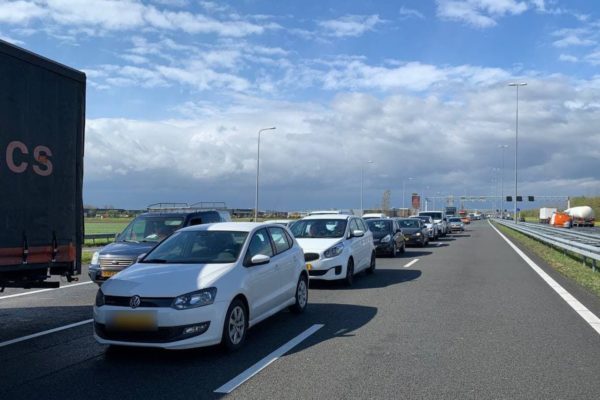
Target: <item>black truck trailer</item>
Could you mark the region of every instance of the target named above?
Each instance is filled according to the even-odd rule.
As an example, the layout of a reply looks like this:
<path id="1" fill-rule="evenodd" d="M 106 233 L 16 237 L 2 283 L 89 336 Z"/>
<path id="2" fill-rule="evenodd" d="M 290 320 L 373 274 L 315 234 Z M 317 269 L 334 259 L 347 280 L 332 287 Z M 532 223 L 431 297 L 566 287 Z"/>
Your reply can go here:
<path id="1" fill-rule="evenodd" d="M 0 291 L 7 287 L 58 287 L 60 279 L 48 280 L 53 275 L 60 275 L 72 282 L 81 272 L 81 248 L 83 237 L 83 205 L 82 196 L 86 78 L 85 74 L 0 40 Z"/>

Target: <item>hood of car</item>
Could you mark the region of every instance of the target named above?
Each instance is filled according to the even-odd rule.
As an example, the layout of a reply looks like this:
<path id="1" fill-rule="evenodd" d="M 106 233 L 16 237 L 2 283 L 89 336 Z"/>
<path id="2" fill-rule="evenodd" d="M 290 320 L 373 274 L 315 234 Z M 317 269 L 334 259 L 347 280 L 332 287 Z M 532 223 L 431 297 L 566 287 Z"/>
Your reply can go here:
<path id="1" fill-rule="evenodd" d="M 422 228 L 411 228 L 403 227 L 402 230 L 403 233 L 406 234 L 413 234 L 419 232 L 421 232 Z"/>
<path id="2" fill-rule="evenodd" d="M 120 296 L 129 296 L 138 295 L 144 297 L 175 297 L 187 293 L 213 286 L 218 279 L 233 269 L 236 264 L 153 264 L 137 263 L 115 275 L 102 285 L 102 290 L 105 295 Z"/>
<path id="3" fill-rule="evenodd" d="M 297 241 L 302 248 L 304 252 L 312 252 L 321 253 L 331 247 L 343 241 L 343 238 L 296 238 Z"/>
<path id="4" fill-rule="evenodd" d="M 388 235 L 392 235 L 392 233 L 390 232 L 372 232 L 373 238 L 374 239 L 380 239 Z"/>
<path id="5" fill-rule="evenodd" d="M 157 243 L 155 242 L 142 242 L 138 243 L 134 242 L 116 242 L 107 245 L 99 251 L 100 256 L 129 256 L 135 258 L 140 255 L 145 253 L 152 249 Z"/>

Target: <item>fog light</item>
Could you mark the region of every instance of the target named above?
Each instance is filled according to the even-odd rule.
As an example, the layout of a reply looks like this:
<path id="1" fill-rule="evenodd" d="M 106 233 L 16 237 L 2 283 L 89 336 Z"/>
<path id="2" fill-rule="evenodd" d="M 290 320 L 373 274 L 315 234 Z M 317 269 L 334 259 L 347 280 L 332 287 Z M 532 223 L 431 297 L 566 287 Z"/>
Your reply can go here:
<path id="1" fill-rule="evenodd" d="M 199 335 L 205 332 L 209 327 L 210 326 L 210 322 L 205 322 L 200 324 L 196 325 L 189 326 L 185 328 L 184 327 L 183 335 L 190 336 L 195 335 Z"/>
<path id="2" fill-rule="evenodd" d="M 335 273 L 336 275 L 340 275 L 342 272 L 342 266 L 336 266 L 335 269 Z"/>

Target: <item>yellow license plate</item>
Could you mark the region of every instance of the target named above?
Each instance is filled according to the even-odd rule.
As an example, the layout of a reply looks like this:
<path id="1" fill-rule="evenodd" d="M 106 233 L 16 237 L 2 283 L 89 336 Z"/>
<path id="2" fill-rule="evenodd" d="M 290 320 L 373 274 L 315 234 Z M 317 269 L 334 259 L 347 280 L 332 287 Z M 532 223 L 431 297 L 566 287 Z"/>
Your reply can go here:
<path id="1" fill-rule="evenodd" d="M 101 277 L 105 278 L 109 278 L 117 274 L 119 272 L 117 271 L 101 271 Z"/>
<path id="2" fill-rule="evenodd" d="M 115 313 L 109 321 L 109 327 L 118 330 L 140 331 L 157 330 L 157 325 L 155 313 L 147 312 L 127 312 L 125 313 Z"/>
<path id="3" fill-rule="evenodd" d="M 308 263 L 306 265 L 307 270 L 312 270 L 312 264 Z"/>

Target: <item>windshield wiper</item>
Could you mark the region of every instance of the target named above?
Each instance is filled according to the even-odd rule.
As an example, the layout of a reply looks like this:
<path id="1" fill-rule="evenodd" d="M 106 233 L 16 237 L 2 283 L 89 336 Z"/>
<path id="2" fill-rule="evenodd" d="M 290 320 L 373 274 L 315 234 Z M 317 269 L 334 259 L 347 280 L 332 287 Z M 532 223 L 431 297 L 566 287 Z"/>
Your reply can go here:
<path id="1" fill-rule="evenodd" d="M 164 259 L 145 259 L 141 262 L 146 263 L 167 263 L 168 261 Z"/>
<path id="2" fill-rule="evenodd" d="M 125 242 L 130 243 L 139 243 L 139 241 L 128 239 L 124 239 L 121 241 Z"/>

